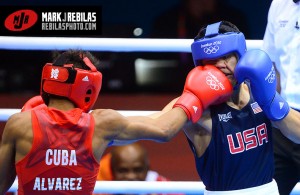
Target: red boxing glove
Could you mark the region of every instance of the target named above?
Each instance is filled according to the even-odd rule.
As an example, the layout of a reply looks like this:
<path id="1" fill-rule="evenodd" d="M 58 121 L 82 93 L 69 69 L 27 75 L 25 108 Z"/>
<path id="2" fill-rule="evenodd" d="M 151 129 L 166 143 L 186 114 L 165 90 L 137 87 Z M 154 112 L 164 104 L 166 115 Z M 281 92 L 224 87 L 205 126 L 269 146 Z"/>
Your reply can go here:
<path id="1" fill-rule="evenodd" d="M 46 106 L 41 96 L 35 96 L 33 97 L 26 102 L 22 108 L 21 111 L 22 112 L 33 109 L 34 108 L 42 106 Z"/>
<path id="2" fill-rule="evenodd" d="M 224 74 L 219 69 L 212 65 L 207 65 L 205 66 L 198 66 L 191 70 L 187 76 L 183 92 L 181 96 L 174 105 L 173 107 L 180 107 L 187 113 L 188 119 L 195 123 L 201 118 L 203 112 L 209 105 L 222 103 L 227 100 L 232 93 L 233 90 L 230 82 Z"/>

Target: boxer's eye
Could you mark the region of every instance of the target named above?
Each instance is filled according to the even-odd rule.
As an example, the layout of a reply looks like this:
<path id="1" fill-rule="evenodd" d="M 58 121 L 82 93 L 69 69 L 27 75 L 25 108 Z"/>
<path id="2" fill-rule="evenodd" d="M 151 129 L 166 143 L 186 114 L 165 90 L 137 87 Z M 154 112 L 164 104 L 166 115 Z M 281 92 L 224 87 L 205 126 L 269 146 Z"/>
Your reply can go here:
<path id="1" fill-rule="evenodd" d="M 235 57 L 235 54 L 228 54 L 220 58 L 226 61 L 229 61 L 231 59 L 229 58 Z"/>

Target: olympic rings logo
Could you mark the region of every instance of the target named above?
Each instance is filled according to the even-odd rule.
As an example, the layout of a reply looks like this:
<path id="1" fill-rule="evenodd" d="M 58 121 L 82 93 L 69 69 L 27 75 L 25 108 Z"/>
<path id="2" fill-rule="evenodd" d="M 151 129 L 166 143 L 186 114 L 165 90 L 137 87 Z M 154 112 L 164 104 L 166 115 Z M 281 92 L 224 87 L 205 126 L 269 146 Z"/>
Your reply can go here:
<path id="1" fill-rule="evenodd" d="M 215 53 L 219 50 L 219 46 L 216 45 L 214 46 L 205 47 L 203 50 L 206 54 L 210 54 Z"/>
<path id="2" fill-rule="evenodd" d="M 210 86 L 211 89 L 218 91 L 220 88 L 216 81 L 210 76 L 207 76 L 206 79 L 206 84 Z"/>

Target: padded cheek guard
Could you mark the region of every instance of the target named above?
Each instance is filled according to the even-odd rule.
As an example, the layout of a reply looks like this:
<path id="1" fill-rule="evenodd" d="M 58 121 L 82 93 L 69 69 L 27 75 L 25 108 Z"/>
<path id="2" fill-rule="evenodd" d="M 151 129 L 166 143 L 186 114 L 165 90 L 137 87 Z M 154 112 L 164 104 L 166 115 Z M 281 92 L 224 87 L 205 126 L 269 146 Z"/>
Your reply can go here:
<path id="1" fill-rule="evenodd" d="M 82 109 L 87 112 L 92 108 L 96 101 L 98 97 L 101 88 L 102 82 L 102 75 L 94 66 L 86 56 L 84 60 L 87 66 L 91 67 L 91 70 L 85 70 L 73 67 L 73 64 L 65 64 L 63 67 L 59 66 L 55 66 L 51 63 L 47 63 L 43 68 L 42 77 L 41 90 L 41 94 L 44 99 L 45 93 L 69 98 L 78 107 Z"/>
<path id="2" fill-rule="evenodd" d="M 244 36 L 242 32 L 237 32 L 219 33 L 219 27 L 222 22 L 219 22 L 214 24 L 208 25 L 206 29 L 205 35 L 202 39 L 198 39 L 193 42 L 191 46 L 192 54 L 195 66 L 202 64 L 201 60 L 215 59 L 219 58 L 230 53 L 234 52 L 240 57 L 245 54 L 246 50 L 246 41 Z"/>

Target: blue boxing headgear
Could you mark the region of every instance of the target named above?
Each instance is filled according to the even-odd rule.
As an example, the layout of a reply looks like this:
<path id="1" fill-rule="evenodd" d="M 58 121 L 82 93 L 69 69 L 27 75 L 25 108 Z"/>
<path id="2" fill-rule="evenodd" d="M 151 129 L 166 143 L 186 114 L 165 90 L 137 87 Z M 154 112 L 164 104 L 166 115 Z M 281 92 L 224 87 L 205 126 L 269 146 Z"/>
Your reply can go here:
<path id="1" fill-rule="evenodd" d="M 202 60 L 213 59 L 219 58 L 230 53 L 235 52 L 239 59 L 246 51 L 246 41 L 244 36 L 242 32 L 231 32 L 219 33 L 219 28 L 222 22 L 218 22 L 207 26 L 204 37 L 199 39 L 195 38 L 195 39 L 191 46 L 192 54 L 195 66 L 200 65 Z"/>

